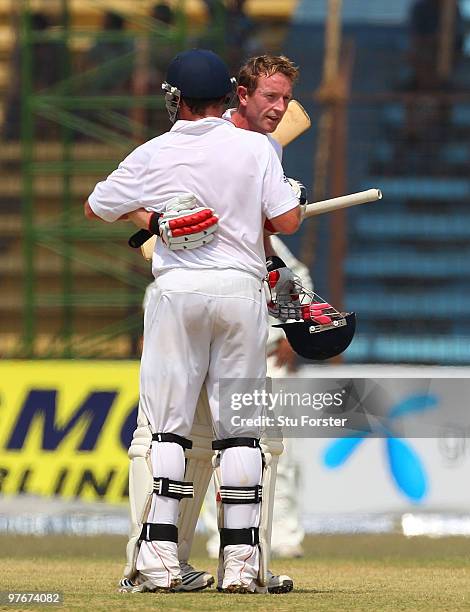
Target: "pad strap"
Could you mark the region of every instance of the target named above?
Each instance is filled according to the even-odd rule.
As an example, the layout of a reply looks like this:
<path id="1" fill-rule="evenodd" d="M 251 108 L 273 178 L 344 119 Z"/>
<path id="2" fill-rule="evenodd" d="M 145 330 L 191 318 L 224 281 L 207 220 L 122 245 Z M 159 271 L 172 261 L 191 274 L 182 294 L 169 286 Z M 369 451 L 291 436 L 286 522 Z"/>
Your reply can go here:
<path id="1" fill-rule="evenodd" d="M 194 495 L 193 482 L 185 482 L 173 480 L 165 477 L 156 477 L 154 480 L 153 490 L 154 494 L 180 500 L 184 498 L 192 498 Z"/>
<path id="2" fill-rule="evenodd" d="M 168 541 L 178 543 L 178 530 L 176 525 L 171 524 L 149 523 L 143 523 L 139 541 Z"/>
<path id="3" fill-rule="evenodd" d="M 246 504 L 261 503 L 262 499 L 262 485 L 257 485 L 249 487 L 238 487 L 220 486 L 220 498 L 222 503 L 231 504 Z"/>
<path id="4" fill-rule="evenodd" d="M 235 438 L 230 438 L 212 441 L 212 449 L 217 451 L 235 447 L 243 447 L 260 448 L 259 438 L 243 437 L 233 437 Z"/>
<path id="5" fill-rule="evenodd" d="M 183 449 L 191 449 L 193 445 L 192 441 L 176 434 L 172 433 L 155 433 L 151 435 L 154 442 L 170 442 L 179 444 Z"/>
<path id="6" fill-rule="evenodd" d="M 259 527 L 251 527 L 253 528 L 237 529 L 222 528 L 219 530 L 220 534 L 221 549 L 229 545 L 248 545 L 255 546 L 259 544 Z"/>

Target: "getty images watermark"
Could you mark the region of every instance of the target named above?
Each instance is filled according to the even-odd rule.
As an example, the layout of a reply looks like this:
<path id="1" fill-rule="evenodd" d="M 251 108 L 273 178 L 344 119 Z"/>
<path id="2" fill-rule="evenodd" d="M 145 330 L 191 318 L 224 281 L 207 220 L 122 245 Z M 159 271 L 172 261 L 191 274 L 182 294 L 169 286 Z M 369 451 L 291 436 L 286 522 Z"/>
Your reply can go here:
<path id="1" fill-rule="evenodd" d="M 434 379 L 337 379 L 277 378 L 264 381 L 249 379 L 221 379 L 219 398 L 220 404 L 219 433 L 225 437 L 264 434 L 273 437 L 339 437 L 343 436 L 396 437 L 470 437 L 470 411 L 467 405 L 470 394 L 470 378 Z"/>
<path id="2" fill-rule="evenodd" d="M 275 392 L 264 389 L 253 389 L 252 392 L 232 393 L 230 401 L 232 411 L 240 413 L 231 415 L 231 423 L 235 426 L 286 427 L 345 427 L 348 420 L 347 417 L 324 416 L 320 417 L 313 415 L 320 412 L 324 414 L 330 408 L 339 409 L 343 407 L 343 402 L 346 391 L 342 390 L 334 393 L 326 392 L 319 392 L 315 393 L 279 390 Z M 315 412 L 294 416 L 288 416 L 288 410 L 300 406 L 307 409 L 311 409 Z M 243 415 L 247 409 L 259 409 L 260 415 L 248 417 Z M 285 414 L 279 413 L 282 409 Z"/>

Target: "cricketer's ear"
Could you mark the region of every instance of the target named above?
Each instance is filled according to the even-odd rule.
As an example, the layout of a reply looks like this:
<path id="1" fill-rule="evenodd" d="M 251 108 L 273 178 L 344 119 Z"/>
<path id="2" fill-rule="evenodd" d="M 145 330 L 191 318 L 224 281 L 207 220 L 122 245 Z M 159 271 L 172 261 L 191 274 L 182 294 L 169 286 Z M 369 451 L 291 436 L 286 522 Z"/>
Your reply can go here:
<path id="1" fill-rule="evenodd" d="M 240 85 L 238 85 L 236 90 L 239 102 L 239 106 L 244 106 L 245 108 L 247 104 L 248 92 L 247 87 Z"/>

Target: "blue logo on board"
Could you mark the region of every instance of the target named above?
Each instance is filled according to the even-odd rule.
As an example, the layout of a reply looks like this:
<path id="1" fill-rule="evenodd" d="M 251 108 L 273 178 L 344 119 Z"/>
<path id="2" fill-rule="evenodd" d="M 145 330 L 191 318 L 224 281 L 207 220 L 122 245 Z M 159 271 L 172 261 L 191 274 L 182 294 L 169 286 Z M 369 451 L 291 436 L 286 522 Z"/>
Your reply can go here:
<path id="1" fill-rule="evenodd" d="M 392 429 L 388 426 L 383 428 L 384 443 L 390 472 L 393 481 L 398 489 L 410 500 L 417 503 L 423 501 L 428 491 L 428 480 L 426 471 L 420 458 L 411 445 L 403 439 L 394 436 Z M 361 436 L 336 439 L 329 444 L 324 453 L 323 459 L 325 466 L 332 469 L 341 467 L 364 441 L 367 437 L 367 433 Z M 409 414 L 423 412 L 436 407 L 439 401 L 436 396 L 427 394 L 413 394 L 393 405 L 387 418 L 390 425 L 396 420 Z"/>

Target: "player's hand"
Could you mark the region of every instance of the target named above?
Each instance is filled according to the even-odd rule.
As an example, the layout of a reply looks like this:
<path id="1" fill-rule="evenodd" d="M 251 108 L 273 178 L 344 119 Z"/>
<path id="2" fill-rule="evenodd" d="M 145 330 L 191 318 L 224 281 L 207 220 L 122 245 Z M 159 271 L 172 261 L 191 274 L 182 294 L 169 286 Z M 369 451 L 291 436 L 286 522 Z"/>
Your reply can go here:
<path id="1" fill-rule="evenodd" d="M 268 311 L 271 316 L 280 320 L 284 322 L 291 320 L 301 321 L 301 310 L 300 305 L 294 301 L 286 301 L 281 303 L 276 300 L 268 303 Z"/>
<path id="2" fill-rule="evenodd" d="M 163 242 L 169 249 L 174 250 L 192 249 L 197 248 L 212 241 L 214 237 L 214 233 L 217 229 L 218 218 L 213 209 L 201 206 L 194 194 L 184 194 L 171 199 L 167 202 L 165 212 L 158 217 L 158 232 Z M 151 221 L 149 227 L 150 231 L 154 230 L 155 221 Z"/>
<path id="3" fill-rule="evenodd" d="M 301 320 L 301 306 L 297 288 L 299 281 L 298 277 L 285 264 L 279 257 L 275 256 L 267 257 L 267 262 L 268 274 L 266 279 L 271 291 L 272 299 L 268 304 L 268 310 L 270 315 L 284 322 L 290 319 Z"/>
<path id="4" fill-rule="evenodd" d="M 275 366 L 279 368 L 286 367 L 288 372 L 292 373 L 296 371 L 297 356 L 295 352 L 291 347 L 287 339 L 282 337 L 277 343 L 275 348 L 267 355 L 275 358 Z"/>

